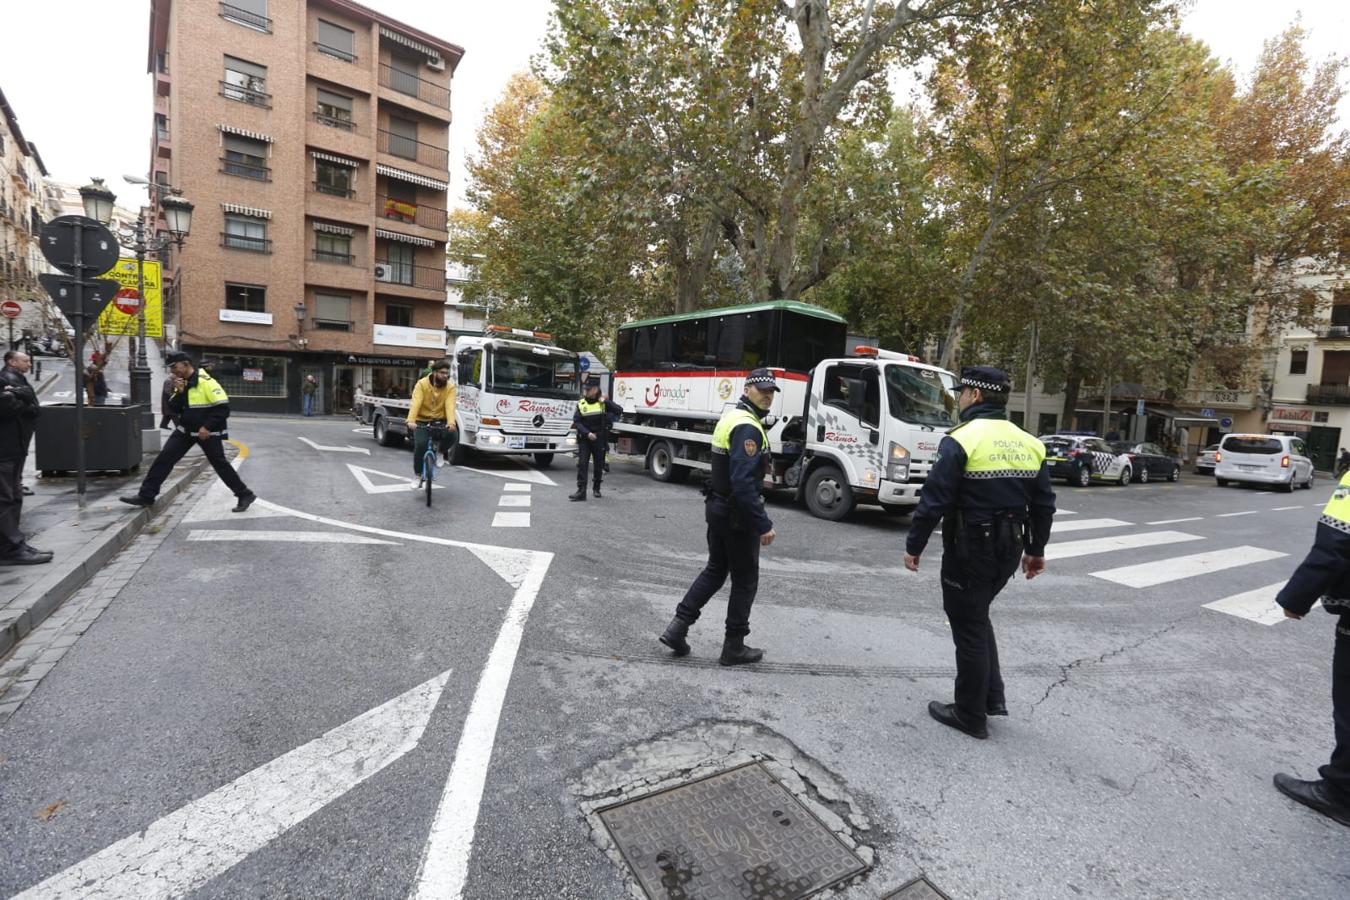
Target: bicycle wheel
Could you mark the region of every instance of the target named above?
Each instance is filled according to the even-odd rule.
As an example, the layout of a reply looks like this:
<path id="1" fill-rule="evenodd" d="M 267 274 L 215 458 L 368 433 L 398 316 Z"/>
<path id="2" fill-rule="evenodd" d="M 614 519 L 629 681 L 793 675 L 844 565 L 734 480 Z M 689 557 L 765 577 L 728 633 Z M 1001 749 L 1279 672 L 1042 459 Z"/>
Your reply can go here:
<path id="1" fill-rule="evenodd" d="M 432 493 L 436 469 L 434 451 L 429 450 L 424 456 L 423 465 L 423 470 L 426 494 L 426 504 L 428 508 L 432 505 Z"/>

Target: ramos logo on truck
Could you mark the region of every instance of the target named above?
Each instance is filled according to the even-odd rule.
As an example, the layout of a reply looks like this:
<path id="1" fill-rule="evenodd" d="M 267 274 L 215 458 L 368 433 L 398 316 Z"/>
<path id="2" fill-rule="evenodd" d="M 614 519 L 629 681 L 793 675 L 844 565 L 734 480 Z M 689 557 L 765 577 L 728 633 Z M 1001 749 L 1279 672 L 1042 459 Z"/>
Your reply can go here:
<path id="1" fill-rule="evenodd" d="M 552 404 L 530 399 L 524 399 L 517 401 L 513 401 L 507 398 L 497 400 L 496 411 L 500 414 L 505 414 L 514 411 L 527 414 L 532 413 L 547 415 L 566 415 L 571 407 L 561 404 Z"/>
<path id="2" fill-rule="evenodd" d="M 826 432 L 825 439 L 827 442 L 856 444 L 860 441 L 857 436 L 845 433 L 833 432 Z"/>

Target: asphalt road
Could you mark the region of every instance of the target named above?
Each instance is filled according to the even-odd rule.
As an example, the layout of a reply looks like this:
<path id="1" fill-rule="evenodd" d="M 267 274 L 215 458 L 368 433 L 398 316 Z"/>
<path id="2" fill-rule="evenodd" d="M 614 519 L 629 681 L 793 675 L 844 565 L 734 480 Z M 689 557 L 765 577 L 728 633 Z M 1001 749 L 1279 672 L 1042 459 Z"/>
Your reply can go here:
<path id="1" fill-rule="evenodd" d="M 764 554 L 750 642 L 767 650 L 764 664 L 734 671 L 716 666 L 724 599 L 715 599 L 691 636 L 693 656 L 677 662 L 654 640 L 703 561 L 701 498 L 693 485 L 658 485 L 631 463 L 615 462 L 602 499 L 570 504 L 570 459 L 543 471 L 504 460 L 445 470 L 432 508 L 398 481 L 412 474 L 408 450 L 379 447 L 350 420 L 235 418 L 230 433 L 248 448 L 239 472 L 264 501 L 240 516 L 207 480 L 174 507 L 154 552 L 0 732 L 0 895 L 61 896 L 626 898 L 630 889 L 592 814 L 596 804 L 749 757 L 791 765 L 874 866 L 837 895 L 878 898 L 921 872 L 953 897 L 1330 897 L 1350 894 L 1345 829 L 1287 800 L 1270 786 L 1276 770 L 1313 778 L 1330 751 L 1331 618 L 1316 611 L 1300 623 L 1270 617 L 1270 598 L 1307 550 L 1329 483 L 1291 495 L 1217 486 L 1188 474 L 1181 483 L 1057 489 L 1062 510 L 1044 578 L 1011 583 L 994 608 L 1012 716 L 991 722 L 992 739 L 978 743 L 932 722 L 925 703 L 950 696 L 953 652 L 936 582 L 941 541 L 934 541 L 917 576 L 900 567 L 907 519 L 865 509 L 843 524 L 822 522 L 784 500 L 770 501 L 779 539 Z"/>

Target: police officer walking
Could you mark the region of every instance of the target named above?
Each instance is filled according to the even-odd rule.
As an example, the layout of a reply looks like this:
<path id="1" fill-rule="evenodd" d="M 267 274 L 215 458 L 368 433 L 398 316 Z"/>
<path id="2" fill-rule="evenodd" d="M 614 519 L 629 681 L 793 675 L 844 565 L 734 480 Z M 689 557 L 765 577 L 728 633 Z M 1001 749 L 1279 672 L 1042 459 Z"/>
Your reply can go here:
<path id="1" fill-rule="evenodd" d="M 769 442 L 762 421 L 778 389 L 775 377 L 768 368 L 757 368 L 747 375 L 744 394 L 736 406 L 722 416 L 713 433 L 711 474 L 705 505 L 709 557 L 707 563 L 679 603 L 674 617 L 659 639 L 679 657 L 690 653 L 686 635 L 712 596 L 721 588 L 730 573 L 731 585 L 720 664 L 727 666 L 759 662 L 764 651 L 745 645 L 751 608 L 757 591 L 760 548 L 770 546 L 777 533 L 766 513 L 760 492 L 769 454 Z"/>
<path id="2" fill-rule="evenodd" d="M 1350 579 L 1350 473 L 1345 473 L 1319 519 L 1313 547 L 1275 599 L 1289 619 L 1302 619 L 1320 597 L 1326 612 L 1338 616 L 1332 667 L 1332 693 L 1335 746 L 1328 763 L 1319 768 L 1320 780 L 1304 781 L 1283 773 L 1274 775 L 1275 787 L 1291 798 L 1344 825 L 1350 826 Z"/>
<path id="3" fill-rule="evenodd" d="M 573 426 L 577 435 L 577 491 L 568 498 L 573 501 L 585 501 L 588 475 L 593 463 L 593 495 L 600 499 L 609 428 L 611 417 L 622 413 L 622 408 L 601 394 L 598 380 L 592 379 L 587 382 L 585 394 L 579 401 L 574 415 Z"/>
<path id="4" fill-rule="evenodd" d="M 930 702 L 928 712 L 936 720 L 978 739 L 988 738 L 987 715 L 1007 716 L 1007 704 L 989 610 L 993 600 L 1020 565 L 1028 580 L 1045 571 L 1044 551 L 1056 506 L 1041 442 L 1006 419 L 1006 408 L 1010 384 L 1007 374 L 993 367 L 973 366 L 962 369 L 958 402 L 961 422 L 943 438 L 912 519 L 904 562 L 907 569 L 918 572 L 920 557 L 938 521 L 943 520 L 943 555 L 940 568 L 944 609 L 952 629 L 957 669 L 954 703 Z"/>

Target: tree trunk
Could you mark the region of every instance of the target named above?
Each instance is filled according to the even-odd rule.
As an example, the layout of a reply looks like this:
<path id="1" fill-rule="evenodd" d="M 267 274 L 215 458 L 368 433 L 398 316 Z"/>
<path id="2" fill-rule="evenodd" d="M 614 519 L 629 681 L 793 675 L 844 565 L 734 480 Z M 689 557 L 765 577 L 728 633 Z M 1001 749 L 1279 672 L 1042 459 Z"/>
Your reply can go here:
<path id="1" fill-rule="evenodd" d="M 1060 430 L 1071 430 L 1076 429 L 1077 423 L 1076 409 L 1080 393 L 1082 381 L 1082 375 L 1074 371 L 1066 380 L 1064 403 L 1061 416 L 1061 423 Z"/>

